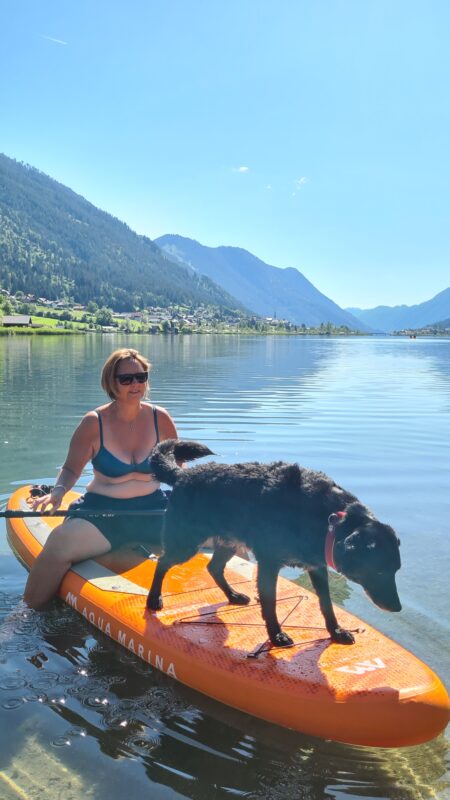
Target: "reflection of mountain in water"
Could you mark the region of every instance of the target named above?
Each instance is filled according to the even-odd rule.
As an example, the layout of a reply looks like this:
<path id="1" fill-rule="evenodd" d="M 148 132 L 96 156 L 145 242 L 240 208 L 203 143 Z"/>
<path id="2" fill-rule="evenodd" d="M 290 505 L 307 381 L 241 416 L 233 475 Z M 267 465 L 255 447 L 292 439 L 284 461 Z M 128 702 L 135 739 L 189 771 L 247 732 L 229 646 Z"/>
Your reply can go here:
<path id="1" fill-rule="evenodd" d="M 101 365 L 112 350 L 123 345 L 135 347 L 150 357 L 155 366 L 151 374 L 153 401 L 167 407 L 177 423 L 180 435 L 203 440 L 228 461 L 286 459 L 325 469 L 336 477 L 334 463 L 320 456 L 324 446 L 314 448 L 311 436 L 329 436 L 346 440 L 341 446 L 342 459 L 346 451 L 359 457 L 364 448 L 352 441 L 359 423 L 364 423 L 364 436 L 374 416 L 369 403 L 372 394 L 362 394 L 375 369 L 381 393 L 400 402 L 382 374 L 385 367 L 407 373 L 408 385 L 415 385 L 412 376 L 418 372 L 429 385 L 435 373 L 448 385 L 450 381 L 448 366 L 448 341 L 353 339 L 332 339 L 324 337 L 251 337 L 207 335 L 191 336 L 92 336 L 79 337 L 8 337 L 0 342 L 0 402 L 2 409 L 0 424 L 0 492 L 9 493 L 12 482 L 52 481 L 64 458 L 71 435 L 83 414 L 107 400 L 99 385 Z M 326 427 L 321 428 L 318 413 L 323 398 L 327 398 Z M 417 394 L 411 390 L 405 412 L 411 414 Z M 340 416 L 335 419 L 330 416 L 338 407 Z M 360 390 L 361 397 L 356 403 L 355 394 Z M 360 389 L 359 371 L 363 379 Z"/>
<path id="2" fill-rule="evenodd" d="M 394 800 L 414 800 L 422 790 L 438 791 L 445 768 L 445 743 L 442 738 L 421 747 L 390 751 L 348 746 L 316 739 L 272 726 L 205 698 L 159 673 L 107 639 L 69 609 L 56 601 L 48 612 L 27 616 L 12 613 L 2 626 L 8 645 L 0 648 L 3 661 L 1 686 L 16 687 L 3 693 L 3 703 L 3 731 L 9 730 L 2 766 L 7 769 L 16 749 L 25 747 L 17 727 L 12 726 L 14 710 L 4 711 L 10 694 L 29 696 L 42 700 L 21 707 L 34 715 L 34 730 L 39 732 L 44 751 L 59 746 L 59 759 L 75 773 L 79 773 L 95 795 L 121 800 L 125 791 L 134 797 L 151 789 L 154 799 L 166 797 L 166 789 L 188 798 L 226 798 L 237 795 L 259 798 L 303 798 L 321 800 L 325 797 L 388 797 Z M 26 655 L 17 670 L 18 653 Z"/>
<path id="3" fill-rule="evenodd" d="M 296 417 L 309 414 L 309 395 L 312 384 L 333 356 L 333 345 L 326 340 L 298 337 L 270 337 L 258 338 L 218 337 L 186 337 L 183 341 L 174 343 L 173 362 L 166 358 L 156 365 L 155 378 L 158 399 L 165 400 L 179 424 L 181 435 L 193 438 L 204 437 L 214 446 L 214 441 L 222 440 L 228 443 L 247 441 L 252 442 L 251 453 L 238 451 L 240 460 L 249 458 L 270 459 L 282 455 L 279 444 L 269 455 L 266 438 L 277 425 L 294 426 Z M 173 370 L 178 372 L 180 380 L 173 380 Z"/>
<path id="4" fill-rule="evenodd" d="M 0 341 L 0 399 L 2 410 L 0 445 L 0 489 L 6 492 L 12 481 L 52 480 L 58 466 L 64 459 L 72 432 L 85 412 L 107 401 L 99 385 L 101 368 L 110 351 L 120 346 L 135 347 L 150 357 L 155 366 L 151 375 L 153 400 L 170 410 L 183 435 L 207 435 L 211 440 L 248 438 L 248 428 L 258 420 L 263 424 L 265 418 L 274 423 L 281 413 L 285 420 L 291 409 L 289 397 L 295 384 L 296 404 L 302 401 L 303 387 L 331 356 L 330 342 L 294 337 L 260 337 L 206 336 L 166 337 L 118 336 L 104 337 L 92 335 L 80 337 L 8 337 L 8 342 Z"/>

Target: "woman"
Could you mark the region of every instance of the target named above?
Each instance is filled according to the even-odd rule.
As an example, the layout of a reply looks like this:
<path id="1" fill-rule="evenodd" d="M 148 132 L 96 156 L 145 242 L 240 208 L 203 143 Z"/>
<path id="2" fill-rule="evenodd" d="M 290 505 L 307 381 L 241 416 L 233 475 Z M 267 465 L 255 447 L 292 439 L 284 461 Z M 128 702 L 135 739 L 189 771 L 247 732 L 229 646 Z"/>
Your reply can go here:
<path id="1" fill-rule="evenodd" d="M 77 510 L 130 509 L 146 510 L 164 508 L 167 499 L 151 472 L 151 453 L 157 442 L 170 438 L 178 438 L 175 424 L 166 410 L 144 402 L 148 388 L 148 374 L 151 366 L 147 359 L 134 350 L 122 348 L 112 353 L 103 366 L 100 384 L 112 400 L 85 415 L 72 436 L 67 457 L 51 492 L 35 502 L 34 507 L 44 510 L 50 505 L 53 512 L 57 511 L 65 495 L 77 482 L 87 462 L 91 459 L 94 474 L 85 494 L 68 508 L 74 510 L 74 516 L 69 516 L 51 532 L 43 550 L 32 567 L 25 589 L 24 600 L 31 608 L 40 609 L 55 595 L 66 572 L 73 563 L 104 554 L 152 524 L 152 516 L 76 517 Z"/>

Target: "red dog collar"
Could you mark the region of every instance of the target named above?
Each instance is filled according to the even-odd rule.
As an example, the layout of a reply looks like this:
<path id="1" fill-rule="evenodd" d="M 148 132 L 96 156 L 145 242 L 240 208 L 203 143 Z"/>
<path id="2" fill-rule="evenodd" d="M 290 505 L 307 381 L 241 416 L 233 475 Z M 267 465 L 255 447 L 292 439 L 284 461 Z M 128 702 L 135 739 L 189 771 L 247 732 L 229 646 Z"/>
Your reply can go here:
<path id="1" fill-rule="evenodd" d="M 328 566 L 337 571 L 338 571 L 334 559 L 335 530 L 335 524 L 337 523 L 330 522 L 328 528 L 325 543 L 325 559 Z M 344 511 L 340 511 L 335 514 L 339 519 L 340 522 L 346 515 Z"/>

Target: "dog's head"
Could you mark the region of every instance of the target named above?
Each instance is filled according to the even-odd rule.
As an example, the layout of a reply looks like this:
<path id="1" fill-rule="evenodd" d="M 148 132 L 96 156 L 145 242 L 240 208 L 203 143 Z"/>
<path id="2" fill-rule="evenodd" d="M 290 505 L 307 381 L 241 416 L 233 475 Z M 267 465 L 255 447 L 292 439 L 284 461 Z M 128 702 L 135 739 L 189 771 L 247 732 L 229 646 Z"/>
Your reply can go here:
<path id="1" fill-rule="evenodd" d="M 401 565 L 399 549 L 400 541 L 391 527 L 378 521 L 361 503 L 354 502 L 347 508 L 344 516 L 331 515 L 330 522 L 335 528 L 334 558 L 337 569 L 349 579 L 361 585 L 374 603 L 382 609 L 393 612 L 402 610 L 396 586 L 395 575 Z"/>

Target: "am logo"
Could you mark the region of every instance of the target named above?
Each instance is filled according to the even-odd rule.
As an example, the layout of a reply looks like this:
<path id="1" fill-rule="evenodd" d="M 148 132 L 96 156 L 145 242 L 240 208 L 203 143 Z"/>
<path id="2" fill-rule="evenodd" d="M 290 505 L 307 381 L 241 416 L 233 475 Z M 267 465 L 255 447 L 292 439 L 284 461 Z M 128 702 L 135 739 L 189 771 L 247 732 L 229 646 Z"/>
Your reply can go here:
<path id="1" fill-rule="evenodd" d="M 381 658 L 377 657 L 373 659 L 368 659 L 363 661 L 357 662 L 353 665 L 349 666 L 338 667 L 336 671 L 359 675 L 381 669 L 385 669 L 386 665 Z"/>

